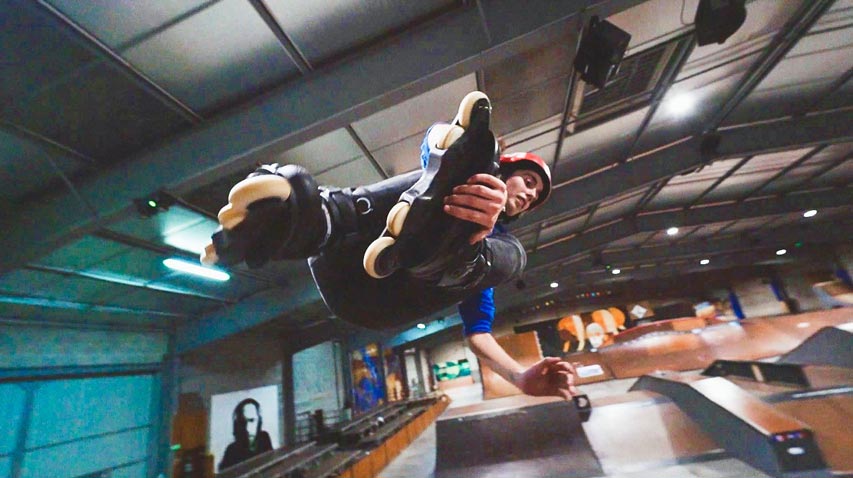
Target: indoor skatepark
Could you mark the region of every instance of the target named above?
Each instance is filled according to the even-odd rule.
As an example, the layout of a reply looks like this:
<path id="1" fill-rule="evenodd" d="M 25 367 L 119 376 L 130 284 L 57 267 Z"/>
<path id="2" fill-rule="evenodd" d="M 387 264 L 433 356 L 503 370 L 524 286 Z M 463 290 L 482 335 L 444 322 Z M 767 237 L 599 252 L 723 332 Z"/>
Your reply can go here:
<path id="1" fill-rule="evenodd" d="M 488 0 L 415 2 L 246 0 L 147 2 L 0 0 L 0 183 L 5 205 L 0 216 L 0 405 L 0 478 L 457 477 L 852 477 L 853 291 L 851 18 L 851 1 Z M 460 313 L 454 306 L 380 331 L 362 327 L 330 312 L 304 259 L 193 268 L 218 227 L 231 190 L 259 164 L 296 164 L 331 189 L 370 185 L 418 170 L 423 135 L 436 121 L 451 121 L 462 98 L 477 90 L 489 96 L 491 130 L 508 153 L 534 152 L 549 166 L 553 182 L 548 202 L 506 225 L 527 252 L 523 276 L 495 288 L 494 338 L 520 365 L 530 367 L 546 356 L 561 357 L 576 369 L 577 401 L 525 396 L 478 359 L 463 336 Z"/>

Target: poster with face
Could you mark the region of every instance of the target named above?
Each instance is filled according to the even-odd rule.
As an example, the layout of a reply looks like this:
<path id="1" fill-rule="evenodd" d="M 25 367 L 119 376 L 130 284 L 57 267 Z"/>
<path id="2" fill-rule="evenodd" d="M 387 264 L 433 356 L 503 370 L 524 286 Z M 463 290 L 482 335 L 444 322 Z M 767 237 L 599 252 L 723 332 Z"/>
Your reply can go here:
<path id="1" fill-rule="evenodd" d="M 214 456 L 216 472 L 220 472 L 249 458 L 279 447 L 279 397 L 277 384 L 246 390 L 211 396 L 210 439 L 210 451 Z"/>

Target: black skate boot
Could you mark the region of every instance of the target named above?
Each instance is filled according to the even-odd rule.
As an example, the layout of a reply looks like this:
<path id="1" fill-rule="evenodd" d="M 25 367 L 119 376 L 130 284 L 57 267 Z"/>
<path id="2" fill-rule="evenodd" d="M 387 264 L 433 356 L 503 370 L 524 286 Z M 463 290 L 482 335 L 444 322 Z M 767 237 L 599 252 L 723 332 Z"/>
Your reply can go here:
<path id="1" fill-rule="evenodd" d="M 207 246 L 201 256 L 201 262 L 206 265 L 232 265 L 245 261 L 250 268 L 261 267 L 271 259 L 292 259 L 305 258 L 316 252 L 328 234 L 328 223 L 317 183 L 305 169 L 294 165 L 280 166 L 273 164 L 263 166 L 232 188 L 229 194 L 229 203 L 221 209 L 218 215 L 220 226 L 212 236 L 212 243 Z"/>
<path id="2" fill-rule="evenodd" d="M 476 224 L 454 218 L 443 211 L 444 198 L 450 194 L 455 186 L 463 184 L 472 176 L 479 173 L 496 174 L 498 170 L 498 145 L 489 127 L 491 107 L 487 96 L 480 92 L 472 92 L 462 100 L 457 117 L 451 125 L 435 125 L 429 134 L 430 155 L 427 165 L 418 181 L 400 196 L 399 201 L 388 214 L 385 232 L 367 248 L 364 257 L 364 270 L 374 278 L 385 278 L 400 269 L 405 269 L 414 276 L 425 278 L 440 277 L 454 263 L 458 263 L 460 253 L 465 256 L 480 255 L 467 243 L 470 236 L 480 228 Z"/>

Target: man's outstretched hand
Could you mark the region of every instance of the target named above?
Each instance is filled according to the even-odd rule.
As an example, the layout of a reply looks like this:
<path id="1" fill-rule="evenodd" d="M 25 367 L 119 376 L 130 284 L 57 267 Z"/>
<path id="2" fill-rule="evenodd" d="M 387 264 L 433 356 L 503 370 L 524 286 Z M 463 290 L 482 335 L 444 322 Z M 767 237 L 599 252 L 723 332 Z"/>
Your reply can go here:
<path id="1" fill-rule="evenodd" d="M 483 239 L 490 234 L 506 204 L 507 196 L 506 184 L 497 177 L 487 174 L 477 174 L 468 179 L 466 184 L 456 186 L 453 190 L 452 194 L 446 197 L 444 209 L 446 213 L 456 218 L 472 222 L 482 227 L 469 238 L 469 243 L 474 244 Z"/>
<path id="2" fill-rule="evenodd" d="M 581 394 L 574 385 L 575 370 L 571 364 L 559 358 L 553 357 L 546 357 L 526 370 L 516 379 L 515 384 L 520 390 L 526 394 L 534 396 L 560 396 L 571 401 L 572 396 Z"/>

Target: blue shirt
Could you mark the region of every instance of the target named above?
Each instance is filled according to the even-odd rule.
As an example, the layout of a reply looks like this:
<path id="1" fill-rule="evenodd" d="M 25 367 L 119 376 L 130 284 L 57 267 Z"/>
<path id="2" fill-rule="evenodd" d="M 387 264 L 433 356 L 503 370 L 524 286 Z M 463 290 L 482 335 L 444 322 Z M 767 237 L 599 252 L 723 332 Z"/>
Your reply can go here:
<path id="1" fill-rule="evenodd" d="M 458 306 L 458 310 L 463 323 L 464 333 L 466 337 L 476 333 L 491 333 L 495 314 L 494 292 L 494 288 L 488 288 L 476 294 L 472 295 L 462 301 Z"/>

